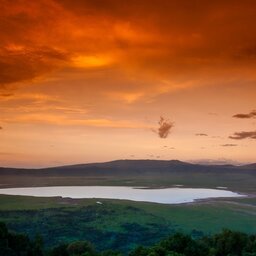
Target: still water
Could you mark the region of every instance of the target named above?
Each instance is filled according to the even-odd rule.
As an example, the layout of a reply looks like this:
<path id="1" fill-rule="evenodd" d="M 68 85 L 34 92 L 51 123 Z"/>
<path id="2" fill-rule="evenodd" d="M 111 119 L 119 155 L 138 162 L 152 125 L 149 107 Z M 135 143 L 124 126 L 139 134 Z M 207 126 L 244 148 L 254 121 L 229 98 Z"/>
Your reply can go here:
<path id="1" fill-rule="evenodd" d="M 115 186 L 59 186 L 55 187 L 36 187 L 18 188 L 14 188 L 0 189 L 0 194 L 11 195 L 33 196 L 40 197 L 56 197 L 56 196 L 72 198 L 76 199 L 81 198 L 123 199 L 127 200 L 140 201 L 159 203 L 170 204 L 175 204 L 192 202 L 197 199 L 217 198 L 224 197 L 240 197 L 241 195 L 227 190 L 215 189 L 191 188 L 162 188 L 158 189 L 140 188 L 127 187 Z"/>

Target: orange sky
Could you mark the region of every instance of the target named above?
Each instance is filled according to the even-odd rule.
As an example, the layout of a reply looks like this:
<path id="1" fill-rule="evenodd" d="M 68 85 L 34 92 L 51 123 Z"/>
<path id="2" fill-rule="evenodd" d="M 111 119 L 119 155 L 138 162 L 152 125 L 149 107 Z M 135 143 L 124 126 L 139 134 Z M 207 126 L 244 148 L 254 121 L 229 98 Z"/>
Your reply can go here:
<path id="1" fill-rule="evenodd" d="M 256 2 L 252 0 L 243 1 L 233 0 L 219 1 L 137 0 L 39 0 L 35 1 L 23 0 L 0 0 L 1 13 L 0 22 L 0 165 L 32 167 L 48 166 L 129 158 L 170 159 L 178 159 L 188 161 L 214 161 L 255 162 L 256 136 L 256 103 Z M 158 136 L 160 115 L 167 119 L 171 124 L 169 132 L 163 139 Z"/>

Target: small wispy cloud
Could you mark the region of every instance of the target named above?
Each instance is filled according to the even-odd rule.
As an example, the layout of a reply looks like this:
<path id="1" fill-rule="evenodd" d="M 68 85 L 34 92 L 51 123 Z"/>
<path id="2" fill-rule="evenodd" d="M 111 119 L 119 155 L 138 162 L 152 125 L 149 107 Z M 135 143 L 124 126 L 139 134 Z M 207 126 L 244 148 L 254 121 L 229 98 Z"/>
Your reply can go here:
<path id="1" fill-rule="evenodd" d="M 208 134 L 204 133 L 198 133 L 194 135 L 198 136 L 208 136 Z"/>
<path id="2" fill-rule="evenodd" d="M 213 116 L 217 116 L 218 114 L 214 112 L 209 112 L 208 114 Z"/>
<path id="3" fill-rule="evenodd" d="M 171 130 L 174 126 L 174 124 L 167 119 L 163 118 L 165 117 L 160 116 L 160 119 L 158 123 L 159 124 L 159 128 L 156 130 L 153 129 L 153 131 L 157 133 L 160 138 L 167 138 L 170 133 Z"/>
<path id="4" fill-rule="evenodd" d="M 245 114 L 241 113 L 233 115 L 234 118 L 247 119 L 252 118 L 256 118 L 256 110 L 254 110 L 249 113 Z"/>
<path id="5" fill-rule="evenodd" d="M 220 146 L 225 147 L 235 147 L 239 145 L 235 144 L 227 143 L 229 144 L 223 144 Z"/>
<path id="6" fill-rule="evenodd" d="M 241 132 L 236 132 L 231 136 L 228 137 L 231 139 L 241 140 L 244 139 L 256 139 L 256 131 L 252 131 L 248 132 L 243 131 Z"/>

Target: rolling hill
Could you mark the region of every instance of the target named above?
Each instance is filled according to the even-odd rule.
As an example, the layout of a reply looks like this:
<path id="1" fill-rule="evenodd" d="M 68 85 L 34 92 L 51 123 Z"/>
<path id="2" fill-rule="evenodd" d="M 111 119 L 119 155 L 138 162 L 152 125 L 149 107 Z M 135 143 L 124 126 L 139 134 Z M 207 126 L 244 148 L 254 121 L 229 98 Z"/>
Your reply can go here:
<path id="1" fill-rule="evenodd" d="M 101 185 L 114 185 L 137 186 L 166 187 L 181 184 L 188 187 L 208 187 L 213 188 L 222 186 L 237 191 L 256 192 L 256 164 L 240 166 L 228 165 L 205 165 L 195 164 L 173 160 L 168 161 L 160 160 L 117 160 L 112 162 L 83 164 L 36 169 L 4 168 L 0 168 L 0 188 L 7 187 L 42 186 Z"/>

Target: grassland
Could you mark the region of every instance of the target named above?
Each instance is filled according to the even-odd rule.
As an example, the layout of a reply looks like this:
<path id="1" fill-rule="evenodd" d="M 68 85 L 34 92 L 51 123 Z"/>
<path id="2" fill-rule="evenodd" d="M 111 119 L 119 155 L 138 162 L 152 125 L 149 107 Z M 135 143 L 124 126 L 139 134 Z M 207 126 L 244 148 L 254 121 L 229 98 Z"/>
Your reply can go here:
<path id="1" fill-rule="evenodd" d="M 164 237 L 177 231 L 182 231 L 191 234 L 196 237 L 206 234 L 211 234 L 219 232 L 224 228 L 251 233 L 256 233 L 256 198 L 238 198 L 230 200 L 209 200 L 190 204 L 170 205 L 148 203 L 120 200 L 84 199 L 42 198 L 18 196 L 12 196 L 0 195 L 0 221 L 4 221 L 10 229 L 20 232 L 24 232 L 32 236 L 38 233 L 42 234 L 47 246 L 53 246 L 61 241 L 88 240 L 98 245 L 99 249 L 118 249 L 124 251 L 129 250 L 139 244 L 150 245 Z M 97 201 L 103 202 L 99 205 Z"/>

